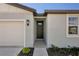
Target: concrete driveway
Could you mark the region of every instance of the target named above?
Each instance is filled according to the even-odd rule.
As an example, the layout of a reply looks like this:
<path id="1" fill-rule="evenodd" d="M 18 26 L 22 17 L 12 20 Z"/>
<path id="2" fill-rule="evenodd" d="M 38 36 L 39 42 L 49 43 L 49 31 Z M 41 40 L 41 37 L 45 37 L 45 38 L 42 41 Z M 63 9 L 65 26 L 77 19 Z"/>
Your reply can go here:
<path id="1" fill-rule="evenodd" d="M 0 56 L 17 56 L 17 54 L 21 51 L 22 47 L 14 47 L 10 46 L 6 47 L 7 46 L 3 47 L 5 46 L 0 46 Z"/>

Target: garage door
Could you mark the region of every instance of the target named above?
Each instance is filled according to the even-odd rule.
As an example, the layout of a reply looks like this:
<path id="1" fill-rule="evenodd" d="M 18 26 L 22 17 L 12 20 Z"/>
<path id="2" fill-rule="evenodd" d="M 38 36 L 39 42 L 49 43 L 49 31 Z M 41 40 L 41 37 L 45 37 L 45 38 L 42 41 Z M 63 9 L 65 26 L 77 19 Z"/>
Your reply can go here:
<path id="1" fill-rule="evenodd" d="M 0 21 L 0 46 L 23 46 L 24 42 L 24 22 L 20 21 L 8 21 L 10 22 L 6 21 Z"/>

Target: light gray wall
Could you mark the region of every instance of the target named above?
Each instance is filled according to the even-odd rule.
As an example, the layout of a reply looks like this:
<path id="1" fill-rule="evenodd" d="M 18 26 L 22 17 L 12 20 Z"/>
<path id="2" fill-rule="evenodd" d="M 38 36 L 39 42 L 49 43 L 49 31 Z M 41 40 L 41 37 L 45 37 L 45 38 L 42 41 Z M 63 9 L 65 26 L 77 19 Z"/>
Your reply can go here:
<path id="1" fill-rule="evenodd" d="M 17 20 L 21 19 L 25 19 L 25 21 L 27 17 L 33 14 L 21 13 L 0 13 L 0 19 L 17 19 Z"/>
<path id="2" fill-rule="evenodd" d="M 27 26 L 27 20 L 26 23 L 26 43 L 25 41 L 26 47 L 33 47 L 34 41 L 34 21 L 33 14 L 29 16 L 29 14 L 27 18 L 26 16 L 26 21 L 28 18 L 29 22 L 29 26 Z"/>
<path id="3" fill-rule="evenodd" d="M 0 3 L 0 13 L 7 13 L 5 12 L 10 13 L 33 13 L 29 11 L 27 11 L 26 10 L 16 7 L 13 6 L 8 4 Z"/>
<path id="4" fill-rule="evenodd" d="M 48 44 L 47 42 L 49 48 L 52 44 L 59 47 L 67 47 L 69 44 L 71 47 L 74 46 L 79 47 L 79 36 L 77 37 L 67 37 L 66 33 L 67 29 L 66 27 L 67 23 L 66 24 L 67 18 L 67 16 L 78 16 L 79 18 L 79 14 L 48 14 L 47 17 L 46 21 L 47 25 L 47 38 L 46 36 L 47 40 Z"/>
<path id="5" fill-rule="evenodd" d="M 9 41 L 7 38 L 6 40 L 8 40 L 8 41 L 5 41 L 5 39 L 0 39 L 0 40 L 2 40 L 2 41 L 0 41 L 0 43 L 5 43 L 6 42 L 6 44 L 3 44 L 5 46 L 5 45 L 12 46 L 16 45 L 17 46 L 18 45 L 18 42 L 20 40 L 20 42 L 19 45 L 24 45 L 25 47 L 33 47 L 34 36 L 33 36 L 34 35 L 34 19 L 33 19 L 33 12 L 27 11 L 7 4 L 0 4 L 0 23 L 1 23 L 1 21 L 4 21 L 5 23 L 2 24 L 6 24 L 8 21 L 15 21 L 14 25 L 16 22 L 23 21 L 22 25 L 21 25 L 21 29 L 17 29 L 18 31 L 23 30 L 21 32 L 17 34 L 17 36 L 19 36 L 18 39 L 16 39 L 16 42 L 14 42 L 14 45 L 11 44 L 11 43 L 13 39 L 10 39 Z M 28 22 L 26 20 L 30 20 L 29 25 L 28 27 L 26 23 Z M 21 35 L 22 33 L 25 33 L 22 36 L 19 36 L 19 35 Z M 11 36 L 12 38 L 14 38 L 14 36 Z M 9 30 L 7 29 L 9 34 Z M 5 28 L 8 28 L 5 26 Z M 11 30 L 13 32 L 14 30 Z M 21 40 L 19 38 L 22 38 Z M 21 40 L 22 40 L 22 43 L 21 43 Z M 2 34 L 0 34 L 1 36 Z M 22 26 L 23 25 L 23 27 Z M 5 32 L 4 33 L 5 34 Z M 3 36 L 4 37 L 4 35 Z M 10 36 L 8 35 L 8 36 Z M 10 22 L 9 22 L 10 23 Z M 15 26 L 16 27 L 16 26 Z M 17 26 L 18 27 L 18 26 Z M 1 28 L 1 27 L 0 27 Z M 10 28 L 9 28 L 10 29 Z M 15 36 L 16 36 L 16 35 Z M 16 38 L 16 37 L 15 38 Z"/>
<path id="6" fill-rule="evenodd" d="M 24 26 L 23 26 L 24 28 L 23 28 L 23 33 L 25 29 L 25 36 L 23 35 L 23 36 L 20 36 L 20 38 L 24 38 L 24 39 L 21 40 L 26 41 L 22 43 L 22 46 L 25 46 L 25 47 L 33 47 L 33 43 L 34 43 L 34 19 L 33 19 L 33 13 L 30 14 L 30 13 L 28 14 L 28 13 L 2 13 L 0 14 L 0 21 L 16 21 L 17 22 L 17 21 L 24 21 L 24 23 L 23 24 Z M 29 26 L 27 26 L 27 20 L 31 21 L 29 22 Z M 16 39 L 19 40 L 19 39 Z M 17 42 L 16 45 L 17 45 Z M 5 42 L 3 41 L 3 42 Z M 24 24 L 25 24 L 25 25 Z M 19 29 L 18 29 L 19 30 Z M 25 37 L 25 38 L 24 37 Z"/>

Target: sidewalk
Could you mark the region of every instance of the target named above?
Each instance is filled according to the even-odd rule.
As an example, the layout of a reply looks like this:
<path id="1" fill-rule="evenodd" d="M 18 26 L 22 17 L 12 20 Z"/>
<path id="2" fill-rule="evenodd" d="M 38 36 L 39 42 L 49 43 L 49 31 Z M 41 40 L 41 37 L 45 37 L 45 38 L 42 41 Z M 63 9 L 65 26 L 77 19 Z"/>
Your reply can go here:
<path id="1" fill-rule="evenodd" d="M 34 51 L 33 56 L 48 56 L 48 54 L 46 48 L 34 48 Z"/>

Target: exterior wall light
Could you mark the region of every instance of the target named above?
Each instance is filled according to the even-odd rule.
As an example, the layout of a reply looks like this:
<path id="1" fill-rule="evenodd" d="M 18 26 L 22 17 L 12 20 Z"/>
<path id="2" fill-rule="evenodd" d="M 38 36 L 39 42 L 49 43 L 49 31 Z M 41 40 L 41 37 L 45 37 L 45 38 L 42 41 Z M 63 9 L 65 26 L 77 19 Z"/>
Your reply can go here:
<path id="1" fill-rule="evenodd" d="M 27 26 L 29 26 L 29 22 L 31 21 L 27 20 Z"/>

